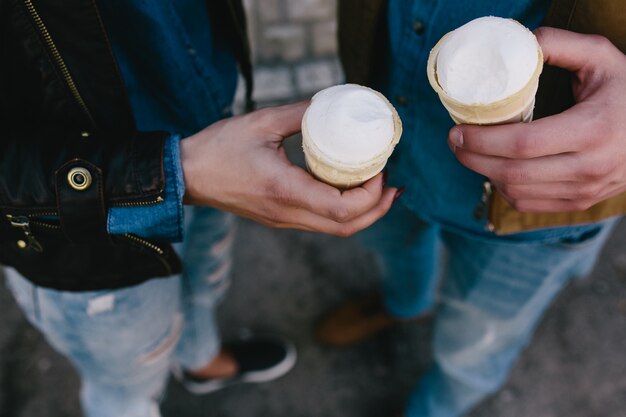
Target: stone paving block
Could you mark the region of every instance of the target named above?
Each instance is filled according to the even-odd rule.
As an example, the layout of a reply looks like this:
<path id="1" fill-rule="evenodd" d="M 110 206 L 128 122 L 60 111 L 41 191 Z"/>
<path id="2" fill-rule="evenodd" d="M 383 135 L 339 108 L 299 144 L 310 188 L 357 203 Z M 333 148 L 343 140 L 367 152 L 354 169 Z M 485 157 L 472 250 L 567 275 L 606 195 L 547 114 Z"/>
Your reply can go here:
<path id="1" fill-rule="evenodd" d="M 255 0 L 253 6 L 258 10 L 258 15 L 262 21 L 268 23 L 272 23 L 277 21 L 283 17 L 284 6 L 282 0 Z"/>
<path id="2" fill-rule="evenodd" d="M 339 65 L 336 60 L 325 60 L 303 64 L 296 68 L 296 76 L 298 89 L 301 94 L 309 94 L 314 93 L 322 89 L 336 84 L 341 83 L 342 77 Z"/>
<path id="3" fill-rule="evenodd" d="M 276 69 L 270 68 L 257 67 L 254 76 L 255 87 L 254 92 L 254 99 L 259 102 L 284 99 L 289 98 L 295 95 L 295 92 L 290 71 L 286 68 L 280 68 Z"/>
<path id="4" fill-rule="evenodd" d="M 262 61 L 266 60 L 270 60 L 278 58 L 284 61 L 294 61 L 303 58 L 306 52 L 306 48 L 305 27 L 300 24 L 289 24 L 285 25 L 275 25 L 265 28 L 263 32 L 261 42 L 258 43 L 258 60 Z"/>
<path id="5" fill-rule="evenodd" d="M 293 19 L 305 19 L 309 20 L 314 19 L 332 18 L 335 14 L 336 2 L 335 0 L 287 0 L 288 16 Z"/>
<path id="6" fill-rule="evenodd" d="M 312 28 L 312 39 L 313 51 L 316 56 L 323 55 L 337 55 L 337 26 L 336 21 L 323 21 L 315 23 Z"/>

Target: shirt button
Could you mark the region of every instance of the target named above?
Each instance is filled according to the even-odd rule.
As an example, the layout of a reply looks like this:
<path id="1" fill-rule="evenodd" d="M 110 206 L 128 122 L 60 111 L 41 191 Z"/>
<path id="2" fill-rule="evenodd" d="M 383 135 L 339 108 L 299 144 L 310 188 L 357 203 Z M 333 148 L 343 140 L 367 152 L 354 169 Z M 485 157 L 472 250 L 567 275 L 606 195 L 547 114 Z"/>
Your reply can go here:
<path id="1" fill-rule="evenodd" d="M 73 189 L 77 191 L 81 191 L 85 190 L 90 187 L 92 181 L 92 177 L 90 173 L 87 169 L 81 167 L 77 167 L 70 170 L 67 176 L 68 183 Z"/>
<path id="2" fill-rule="evenodd" d="M 396 97 L 396 101 L 399 105 L 403 106 L 407 106 L 408 104 L 408 98 L 405 96 L 398 96 Z"/>
<path id="3" fill-rule="evenodd" d="M 423 34 L 425 29 L 425 25 L 422 21 L 418 20 L 416 20 L 413 24 L 413 30 L 417 35 L 421 35 Z"/>

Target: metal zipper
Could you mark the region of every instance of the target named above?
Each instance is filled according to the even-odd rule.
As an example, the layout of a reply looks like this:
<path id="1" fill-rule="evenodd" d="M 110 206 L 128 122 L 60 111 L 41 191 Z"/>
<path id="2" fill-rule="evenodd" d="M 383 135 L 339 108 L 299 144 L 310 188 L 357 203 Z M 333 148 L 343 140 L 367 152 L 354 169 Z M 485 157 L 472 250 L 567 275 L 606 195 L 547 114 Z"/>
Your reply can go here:
<path id="1" fill-rule="evenodd" d="M 60 225 L 31 220 L 30 223 L 31 224 L 36 226 L 39 227 L 56 230 L 62 229 Z"/>
<path id="2" fill-rule="evenodd" d="M 152 243 L 148 241 L 131 234 L 124 234 L 123 236 L 137 243 L 150 249 L 158 254 L 159 256 L 158 258 L 167 271 L 168 275 L 172 273 L 171 267 L 164 257 L 164 250 Z"/>
<path id="3" fill-rule="evenodd" d="M 94 126 L 97 125 L 81 95 L 64 61 L 44 23 L 33 4 L 31 0 L 24 0 L 24 3 L 29 13 L 34 21 L 47 45 L 61 73 L 73 96 L 90 121 Z"/>
<path id="4" fill-rule="evenodd" d="M 55 211 L 50 211 L 46 212 L 41 212 L 29 213 L 25 215 L 30 218 L 34 217 L 49 216 L 56 216 L 59 214 Z"/>
<path id="5" fill-rule="evenodd" d="M 477 204 L 474 210 L 473 215 L 476 220 L 480 220 L 487 219 L 486 229 L 490 231 L 494 231 L 494 227 L 489 221 L 489 212 L 490 204 L 493 193 L 493 187 L 490 181 L 486 180 L 482 186 L 482 193 L 480 201 Z"/>
<path id="6" fill-rule="evenodd" d="M 124 234 L 125 237 L 138 243 L 139 243 L 144 246 L 147 247 L 160 255 L 164 255 L 164 251 L 159 247 L 146 240 L 140 238 L 134 235 L 130 234 Z"/>
<path id="7" fill-rule="evenodd" d="M 43 252 L 43 248 L 37 240 L 32 234 L 30 227 L 30 219 L 25 216 L 18 216 L 6 215 L 7 220 L 10 222 L 11 226 L 21 229 L 24 234 L 26 241 L 19 240 L 17 244 L 22 249 L 31 249 L 38 253 Z"/>
<path id="8" fill-rule="evenodd" d="M 161 203 L 165 201 L 163 197 L 159 196 L 153 200 L 147 201 L 134 202 L 116 203 L 111 205 L 111 207 L 130 207 L 149 206 L 156 205 Z M 35 217 L 50 216 L 59 216 L 58 212 L 54 211 L 50 211 L 46 212 L 42 212 L 28 213 L 26 216 L 30 219 Z"/>
<path id="9" fill-rule="evenodd" d="M 125 207 L 144 206 L 149 206 L 159 204 L 163 202 L 164 198 L 160 196 L 158 196 L 155 200 L 138 202 L 117 203 L 112 205 L 114 207 Z"/>
<path id="10" fill-rule="evenodd" d="M 43 252 L 43 248 L 39 241 L 32 235 L 31 225 L 57 230 L 62 228 L 58 225 L 37 221 L 33 221 L 26 216 L 20 216 L 6 215 L 7 219 L 12 226 L 22 230 L 24 234 L 25 240 L 18 241 L 18 247 L 25 250 L 30 249 L 40 253 Z M 165 252 L 158 246 L 148 241 L 131 234 L 124 234 L 123 236 L 151 250 L 159 255 L 159 258 L 169 274 L 171 272 L 171 267 L 162 257 Z"/>
<path id="11" fill-rule="evenodd" d="M 20 216 L 6 215 L 6 217 L 13 227 L 17 227 L 23 229 L 27 238 L 37 243 L 37 244 L 41 249 L 41 245 L 36 241 L 30 229 L 30 224 L 51 229 L 61 229 L 60 225 L 58 225 L 32 220 L 26 216 Z M 124 234 L 125 237 L 147 247 L 160 255 L 164 255 L 164 250 L 148 241 L 131 234 Z M 55 215 L 49 212 L 47 213 L 37 215 Z"/>

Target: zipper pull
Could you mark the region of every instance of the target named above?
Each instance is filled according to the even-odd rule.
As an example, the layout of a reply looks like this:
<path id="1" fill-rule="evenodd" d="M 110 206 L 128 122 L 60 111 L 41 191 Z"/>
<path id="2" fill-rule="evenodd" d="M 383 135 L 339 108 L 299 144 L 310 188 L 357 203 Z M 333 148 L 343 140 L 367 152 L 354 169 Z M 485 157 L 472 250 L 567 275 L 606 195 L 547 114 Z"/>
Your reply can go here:
<path id="1" fill-rule="evenodd" d="M 25 246 L 22 246 L 18 241 L 18 245 L 23 249 L 31 249 L 39 253 L 43 252 L 43 248 L 33 235 L 30 228 L 30 220 L 25 216 L 18 216 L 6 215 L 7 218 L 12 226 L 18 228 L 22 230 L 26 238 L 26 242 L 20 241 Z"/>
<path id="2" fill-rule="evenodd" d="M 483 183 L 482 188 L 482 193 L 480 201 L 477 204 L 474 210 L 473 215 L 476 220 L 481 220 L 488 216 L 488 208 L 490 199 L 493 193 L 492 183 L 488 180 Z"/>

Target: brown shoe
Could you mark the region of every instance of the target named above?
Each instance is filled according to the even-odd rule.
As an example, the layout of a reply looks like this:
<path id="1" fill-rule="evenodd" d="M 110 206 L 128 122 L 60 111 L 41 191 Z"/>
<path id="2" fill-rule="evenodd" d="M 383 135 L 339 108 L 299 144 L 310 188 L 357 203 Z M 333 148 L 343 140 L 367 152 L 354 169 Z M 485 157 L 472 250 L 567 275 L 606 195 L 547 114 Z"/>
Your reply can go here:
<path id="1" fill-rule="evenodd" d="M 393 317 L 386 309 L 379 294 L 369 294 L 349 301 L 328 313 L 316 324 L 315 334 L 318 341 L 324 344 L 337 347 L 343 347 L 355 345 L 365 341 L 385 329 L 406 321 L 421 320 L 431 315 L 428 314 L 413 319 L 404 320 Z"/>

